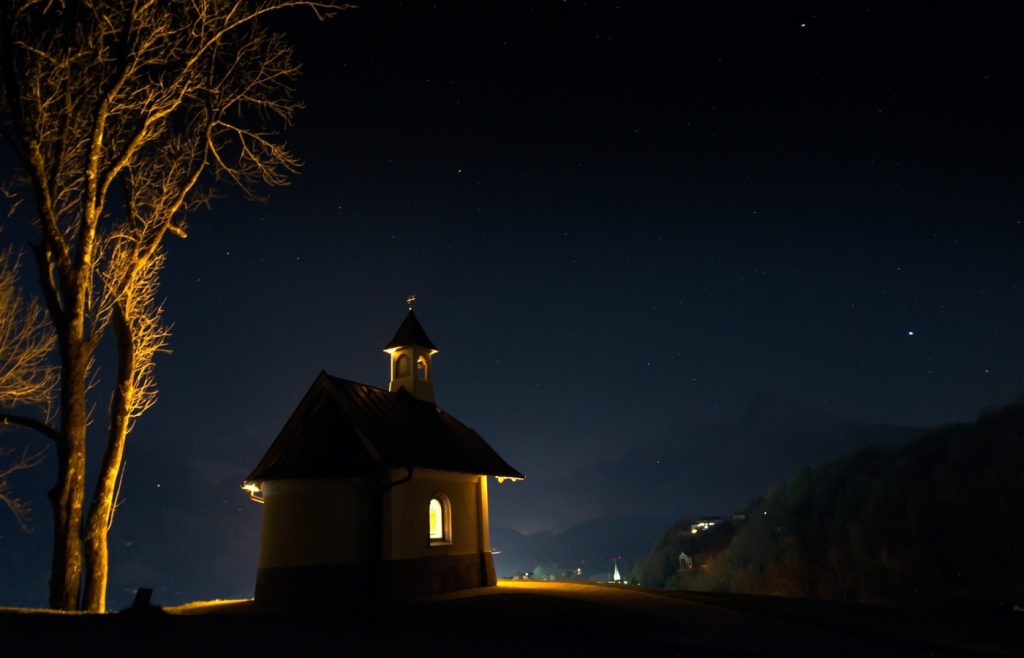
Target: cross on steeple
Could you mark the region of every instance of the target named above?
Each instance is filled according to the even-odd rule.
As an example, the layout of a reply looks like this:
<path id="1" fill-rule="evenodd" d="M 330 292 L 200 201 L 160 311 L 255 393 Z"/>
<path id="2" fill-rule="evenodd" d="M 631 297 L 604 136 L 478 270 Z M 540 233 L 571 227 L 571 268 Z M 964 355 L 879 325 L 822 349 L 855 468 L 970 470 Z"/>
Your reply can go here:
<path id="1" fill-rule="evenodd" d="M 406 302 L 407 300 L 408 307 L 410 311 L 413 309 L 413 304 L 416 299 L 416 295 L 411 295 L 409 296 L 408 296 Z"/>

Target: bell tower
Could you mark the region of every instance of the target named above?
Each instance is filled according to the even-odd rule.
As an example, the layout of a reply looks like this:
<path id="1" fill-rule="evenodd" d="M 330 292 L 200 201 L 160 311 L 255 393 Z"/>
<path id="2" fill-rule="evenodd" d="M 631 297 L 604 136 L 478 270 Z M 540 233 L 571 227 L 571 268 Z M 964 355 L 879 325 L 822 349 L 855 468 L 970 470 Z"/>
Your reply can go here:
<path id="1" fill-rule="evenodd" d="M 399 388 L 403 388 L 417 399 L 432 403 L 435 401 L 432 379 L 432 357 L 439 351 L 430 340 L 414 314 L 413 309 L 414 295 L 407 299 L 408 313 L 392 339 L 383 349 L 390 357 L 390 378 L 389 391 L 396 392 Z"/>

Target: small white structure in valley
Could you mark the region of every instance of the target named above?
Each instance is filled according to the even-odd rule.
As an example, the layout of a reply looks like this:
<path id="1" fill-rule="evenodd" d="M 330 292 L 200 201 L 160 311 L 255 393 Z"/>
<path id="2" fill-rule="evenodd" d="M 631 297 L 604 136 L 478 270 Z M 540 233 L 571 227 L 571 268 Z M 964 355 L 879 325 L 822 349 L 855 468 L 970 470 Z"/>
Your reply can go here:
<path id="1" fill-rule="evenodd" d="M 495 584 L 495 575 L 489 540 L 487 475 L 520 480 L 524 476 L 509 465 L 474 431 L 434 405 L 432 358 L 438 352 L 414 315 L 410 302 L 408 315 L 384 350 L 390 357 L 390 384 L 388 390 L 340 379 L 321 372 L 259 464 L 242 484 L 254 499 L 265 504 L 255 596 L 258 602 L 316 602 L 344 596 L 418 595 Z"/>

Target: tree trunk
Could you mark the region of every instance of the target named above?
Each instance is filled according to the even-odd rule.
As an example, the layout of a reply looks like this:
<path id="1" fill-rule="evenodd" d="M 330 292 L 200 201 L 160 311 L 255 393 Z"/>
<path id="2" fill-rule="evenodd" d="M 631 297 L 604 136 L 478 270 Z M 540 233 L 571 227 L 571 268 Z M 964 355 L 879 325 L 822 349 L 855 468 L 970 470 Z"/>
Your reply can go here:
<path id="1" fill-rule="evenodd" d="M 117 344 L 118 364 L 117 378 L 111 400 L 109 434 L 97 485 L 90 507 L 85 534 L 85 555 L 86 569 L 83 608 L 91 612 L 104 612 L 108 575 L 109 554 L 108 549 L 108 534 L 116 507 L 117 483 L 123 460 L 124 449 L 129 428 L 131 404 L 134 396 L 133 381 L 135 354 L 131 331 L 120 304 L 115 303 L 112 319 Z"/>
<path id="2" fill-rule="evenodd" d="M 86 462 L 86 434 L 87 424 L 86 379 L 89 360 L 87 345 L 79 332 L 75 337 L 61 336 L 62 365 L 61 372 L 61 439 L 57 441 L 58 459 L 58 482 L 50 492 L 50 500 L 53 511 L 54 543 L 50 585 L 50 607 L 62 610 L 77 610 L 81 585 L 83 552 L 81 533 L 82 529 Z"/>

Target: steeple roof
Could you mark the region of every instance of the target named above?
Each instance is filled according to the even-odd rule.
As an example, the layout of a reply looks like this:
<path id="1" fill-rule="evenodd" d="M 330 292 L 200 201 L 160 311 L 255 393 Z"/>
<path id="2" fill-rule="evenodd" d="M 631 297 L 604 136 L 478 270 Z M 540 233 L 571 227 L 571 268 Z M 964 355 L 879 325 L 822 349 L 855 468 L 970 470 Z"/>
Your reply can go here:
<path id="1" fill-rule="evenodd" d="M 423 328 L 417 319 L 411 307 L 406 317 L 389 343 L 382 349 L 387 350 L 399 347 L 414 345 L 437 351 L 436 347 L 427 336 Z"/>

